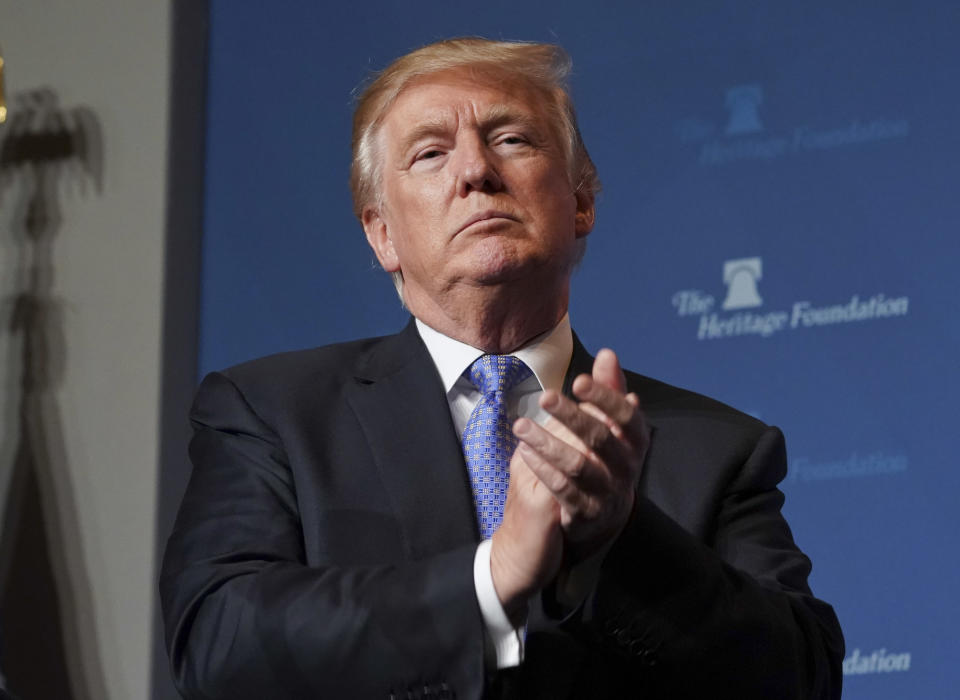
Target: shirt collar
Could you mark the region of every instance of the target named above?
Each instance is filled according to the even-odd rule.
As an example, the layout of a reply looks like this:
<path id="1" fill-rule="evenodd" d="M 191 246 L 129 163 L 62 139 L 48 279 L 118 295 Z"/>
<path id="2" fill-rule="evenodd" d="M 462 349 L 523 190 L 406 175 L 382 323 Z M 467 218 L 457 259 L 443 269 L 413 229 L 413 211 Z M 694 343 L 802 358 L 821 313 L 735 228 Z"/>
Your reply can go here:
<path id="1" fill-rule="evenodd" d="M 560 391 L 572 356 L 573 344 L 569 314 L 565 314 L 555 327 L 535 337 L 524 346 L 510 354 L 519 358 L 531 369 L 543 389 L 553 389 Z M 483 355 L 483 351 L 444 335 L 416 319 L 417 329 L 440 375 L 445 391 L 449 393 L 463 373 L 477 358 Z"/>

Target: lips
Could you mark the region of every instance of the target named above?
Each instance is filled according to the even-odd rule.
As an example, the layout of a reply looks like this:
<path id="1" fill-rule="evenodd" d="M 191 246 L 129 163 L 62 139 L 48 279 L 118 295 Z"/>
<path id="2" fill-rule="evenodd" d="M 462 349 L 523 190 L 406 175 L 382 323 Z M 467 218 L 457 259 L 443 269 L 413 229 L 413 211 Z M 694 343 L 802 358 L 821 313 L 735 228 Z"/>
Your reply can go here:
<path id="1" fill-rule="evenodd" d="M 473 225 L 481 222 L 500 219 L 518 222 L 519 220 L 515 215 L 499 210 L 484 210 L 473 214 L 464 221 L 456 233 L 459 233 Z"/>

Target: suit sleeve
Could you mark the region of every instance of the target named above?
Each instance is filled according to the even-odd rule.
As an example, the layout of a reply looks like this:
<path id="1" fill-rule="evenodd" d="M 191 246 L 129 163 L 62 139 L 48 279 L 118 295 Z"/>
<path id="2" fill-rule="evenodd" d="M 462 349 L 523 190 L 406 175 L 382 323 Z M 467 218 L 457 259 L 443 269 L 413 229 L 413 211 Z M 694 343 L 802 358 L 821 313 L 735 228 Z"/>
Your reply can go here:
<path id="1" fill-rule="evenodd" d="M 306 566 L 296 488 L 283 444 L 224 375 L 210 375 L 202 385 L 190 416 L 195 432 L 189 449 L 194 469 L 164 556 L 160 584 L 167 645 L 176 684 L 185 699 L 445 697 L 480 698 L 483 682 L 483 637 L 472 574 L 475 544 L 423 560 L 372 566 Z"/>
<path id="2" fill-rule="evenodd" d="M 832 608 L 813 597 L 806 583 L 811 563 L 796 546 L 780 511 L 784 497 L 776 486 L 786 473 L 785 451 L 781 431 L 768 427 L 728 486 L 716 510 L 712 541 L 705 542 L 689 533 L 649 499 L 639 495 L 632 518 L 605 560 L 581 631 L 625 678 L 624 686 L 646 689 L 651 697 L 803 700 L 840 698 L 843 638 Z"/>

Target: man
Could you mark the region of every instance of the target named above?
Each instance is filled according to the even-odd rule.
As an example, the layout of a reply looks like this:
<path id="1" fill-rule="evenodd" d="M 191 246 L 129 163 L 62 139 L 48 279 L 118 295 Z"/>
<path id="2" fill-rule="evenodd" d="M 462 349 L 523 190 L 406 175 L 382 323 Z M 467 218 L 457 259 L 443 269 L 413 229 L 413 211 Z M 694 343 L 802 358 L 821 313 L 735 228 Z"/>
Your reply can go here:
<path id="1" fill-rule="evenodd" d="M 785 460 L 781 433 L 709 399 L 622 370 L 612 350 L 590 357 L 572 334 L 567 315 L 570 276 L 593 225 L 596 174 L 580 138 L 565 82 L 569 63 L 557 46 L 460 39 L 427 46 L 395 61 L 363 92 L 355 115 L 353 185 L 356 210 L 372 248 L 415 318 L 401 334 L 266 358 L 206 377 L 194 403 L 193 474 L 164 560 L 161 587 L 169 651 L 177 683 L 186 698 L 702 698 L 839 698 L 843 641 L 832 609 L 812 596 L 805 581 L 810 568 L 780 514 Z"/>

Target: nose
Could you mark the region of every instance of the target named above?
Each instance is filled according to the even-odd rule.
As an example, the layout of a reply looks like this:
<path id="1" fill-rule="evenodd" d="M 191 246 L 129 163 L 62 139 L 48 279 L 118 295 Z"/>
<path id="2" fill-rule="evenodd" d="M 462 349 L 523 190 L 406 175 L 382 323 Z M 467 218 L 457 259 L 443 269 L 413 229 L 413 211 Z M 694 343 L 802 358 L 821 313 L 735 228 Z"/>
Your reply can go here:
<path id="1" fill-rule="evenodd" d="M 459 162 L 457 187 L 458 195 L 463 197 L 473 191 L 488 192 L 495 192 L 500 190 L 503 185 L 502 180 L 497 170 L 494 155 L 481 138 L 468 138 L 458 145 Z"/>

